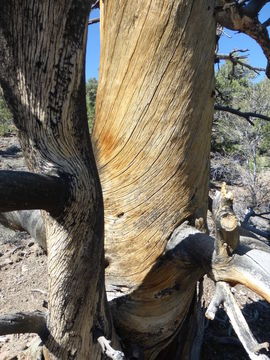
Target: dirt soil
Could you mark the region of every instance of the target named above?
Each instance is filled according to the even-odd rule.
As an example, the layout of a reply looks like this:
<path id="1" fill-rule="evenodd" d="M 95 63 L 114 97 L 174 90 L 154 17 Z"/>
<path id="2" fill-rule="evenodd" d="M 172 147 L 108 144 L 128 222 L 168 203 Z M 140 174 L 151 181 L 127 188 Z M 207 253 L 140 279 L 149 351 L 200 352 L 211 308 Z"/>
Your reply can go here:
<path id="1" fill-rule="evenodd" d="M 27 233 L 13 231 L 0 225 L 0 303 L 1 315 L 24 311 L 42 310 L 46 307 L 47 285 L 46 255 Z M 246 352 L 237 338 L 223 309 L 220 308 L 214 321 L 205 321 L 205 333 L 201 356 L 201 360 L 219 360 L 223 359 L 240 360 L 248 359 Z M 261 342 L 270 341 L 270 305 L 251 291 L 242 286 L 237 285 L 234 289 L 234 295 L 241 307 L 244 315 L 257 341 Z M 26 335 L 14 335 L 0 336 L 0 360 L 21 360 L 26 359 L 27 349 L 38 339 L 37 335 L 28 334 Z M 26 169 L 21 150 L 15 136 L 0 138 L 0 169 L 13 170 Z M 204 297 L 207 306 L 212 298 L 214 291 L 214 283 L 207 277 L 204 281 Z M 241 201 L 245 189 L 231 187 L 236 195 L 236 201 Z"/>

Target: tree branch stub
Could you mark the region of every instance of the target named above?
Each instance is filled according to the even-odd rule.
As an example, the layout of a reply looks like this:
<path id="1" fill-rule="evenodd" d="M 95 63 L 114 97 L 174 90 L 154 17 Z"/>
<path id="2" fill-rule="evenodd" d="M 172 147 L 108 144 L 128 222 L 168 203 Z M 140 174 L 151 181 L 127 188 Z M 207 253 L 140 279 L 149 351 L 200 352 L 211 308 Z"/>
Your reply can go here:
<path id="1" fill-rule="evenodd" d="M 238 221 L 233 211 L 233 197 L 232 193 L 226 191 L 226 185 L 225 182 L 222 186 L 221 192 L 218 192 L 213 200 L 213 216 L 215 224 L 216 232 L 216 240 L 215 247 L 217 258 L 226 258 L 232 255 L 233 251 L 238 247 L 239 243 L 239 232 Z"/>

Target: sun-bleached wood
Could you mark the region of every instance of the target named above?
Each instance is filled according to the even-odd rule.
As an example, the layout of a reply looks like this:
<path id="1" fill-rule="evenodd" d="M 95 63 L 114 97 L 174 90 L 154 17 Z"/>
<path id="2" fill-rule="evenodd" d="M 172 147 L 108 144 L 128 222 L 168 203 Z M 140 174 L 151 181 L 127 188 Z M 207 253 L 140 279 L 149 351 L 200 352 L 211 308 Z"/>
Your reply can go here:
<path id="1" fill-rule="evenodd" d="M 199 218 L 205 224 L 207 207 L 210 139 L 214 98 L 214 78 L 213 67 L 215 43 L 214 1 L 187 2 L 180 0 L 172 2 L 154 1 L 135 2 L 128 1 L 101 1 L 101 54 L 99 84 L 97 96 L 95 121 L 92 139 L 103 191 L 105 214 L 105 253 L 108 263 L 106 270 L 106 286 L 109 299 L 115 299 L 113 308 L 114 318 L 121 335 L 133 337 L 134 342 L 147 349 L 145 357 L 154 359 L 160 350 L 171 342 L 188 312 L 194 293 L 197 276 L 196 272 L 190 275 L 190 282 L 171 264 L 162 274 L 155 266 L 175 228 L 188 218 L 192 225 Z M 179 294 L 178 285 L 186 291 L 182 298 Z"/>

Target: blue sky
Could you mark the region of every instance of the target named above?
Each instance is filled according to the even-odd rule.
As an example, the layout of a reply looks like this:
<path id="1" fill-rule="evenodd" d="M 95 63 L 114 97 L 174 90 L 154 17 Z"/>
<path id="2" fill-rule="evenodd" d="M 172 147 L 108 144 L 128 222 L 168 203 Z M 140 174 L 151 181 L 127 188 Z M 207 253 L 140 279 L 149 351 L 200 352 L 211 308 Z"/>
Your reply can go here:
<path id="1" fill-rule="evenodd" d="M 264 55 L 261 49 L 254 40 L 247 36 L 243 34 L 239 34 L 225 29 L 226 34 L 230 36 L 229 37 L 225 35 L 222 36 L 219 42 L 219 53 L 228 53 L 233 50 L 238 49 L 248 49 L 249 59 L 249 63 L 256 67 L 266 67 L 266 60 Z M 92 77 L 98 78 L 99 60 L 100 49 L 99 34 L 99 24 L 94 24 L 89 26 L 88 33 L 88 38 L 86 58 L 86 80 Z M 266 20 L 270 17 L 270 2 L 264 6 L 264 7 L 259 15 L 259 17 L 262 22 Z M 91 14 L 91 19 L 99 16 L 99 10 L 94 10 Z"/>

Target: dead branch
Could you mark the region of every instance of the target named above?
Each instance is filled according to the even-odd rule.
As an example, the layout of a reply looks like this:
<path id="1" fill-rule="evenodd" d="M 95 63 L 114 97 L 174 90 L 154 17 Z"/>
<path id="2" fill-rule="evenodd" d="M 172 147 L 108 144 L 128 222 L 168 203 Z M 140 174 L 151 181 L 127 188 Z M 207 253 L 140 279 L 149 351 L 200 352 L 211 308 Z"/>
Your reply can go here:
<path id="1" fill-rule="evenodd" d="M 261 230 L 259 229 L 255 226 L 247 223 L 241 222 L 241 226 L 245 229 L 264 238 L 268 240 L 270 240 L 270 232 Z"/>
<path id="2" fill-rule="evenodd" d="M 0 199 L 1 197 L 0 211 L 4 212 L 6 211 L 34 209 L 43 209 L 51 212 L 60 210 L 65 202 L 68 192 L 67 183 L 59 177 L 32 173 L 21 171 L 0 170 Z"/>
<path id="3" fill-rule="evenodd" d="M 250 208 L 246 215 L 245 215 L 244 219 L 241 223 L 241 225 L 243 228 L 269 240 L 270 240 L 270 233 L 269 231 L 265 231 L 258 229 L 257 228 L 257 227 L 253 225 L 248 223 L 250 218 L 250 217 L 254 217 L 257 216 L 267 220 L 270 220 L 262 215 L 266 215 L 270 213 L 268 212 L 260 214 L 256 214 L 253 208 Z"/>
<path id="4" fill-rule="evenodd" d="M 265 4 L 269 2 L 269 0 L 251 0 L 241 7 L 240 8 L 240 12 L 244 15 L 246 15 L 252 18 L 257 16 L 258 14 Z"/>
<path id="5" fill-rule="evenodd" d="M 111 341 L 106 339 L 104 336 L 99 336 L 97 339 L 97 340 L 100 345 L 102 349 L 103 354 L 107 356 L 109 358 L 113 360 L 125 360 L 125 357 L 123 352 L 122 351 L 114 350 L 110 345 Z"/>
<path id="6" fill-rule="evenodd" d="M 41 210 L 19 210 L 21 211 L 16 211 L 0 213 L 0 223 L 6 227 L 14 230 L 25 231 L 29 233 L 33 239 L 35 239 L 40 246 L 46 251 L 47 250 L 46 239 L 46 233 L 44 224 L 43 219 L 41 215 Z"/>
<path id="7" fill-rule="evenodd" d="M 257 15 L 260 10 L 269 0 L 259 0 L 261 1 L 253 0 L 249 1 L 248 3 L 241 6 L 235 1 L 228 3 L 224 0 L 220 0 L 217 4 L 216 9 L 216 19 L 221 25 L 233 30 L 239 31 L 248 35 L 252 38 L 259 44 L 263 51 L 266 57 L 268 64 L 266 70 L 266 74 L 269 79 L 270 77 L 270 40 L 268 32 L 266 27 L 262 24 L 260 22 Z"/>
<path id="8" fill-rule="evenodd" d="M 265 72 L 266 69 L 265 68 L 255 67 L 241 60 L 243 60 L 247 58 L 247 56 L 246 55 L 242 56 L 237 55 L 237 52 L 239 52 L 239 50 L 235 51 L 235 50 L 228 54 L 216 54 L 215 58 L 215 62 L 219 62 L 222 60 L 230 61 L 234 66 L 239 65 L 243 68 L 244 67 L 248 69 L 253 71 L 258 74 L 261 72 Z"/>
<path id="9" fill-rule="evenodd" d="M 216 291 L 214 296 L 206 312 L 206 317 L 212 320 L 215 316 L 216 311 L 222 303 L 226 312 L 237 335 L 243 346 L 252 360 L 258 359 L 262 360 L 265 359 L 269 359 L 269 357 L 262 354 L 257 354 L 263 349 L 269 350 L 269 343 L 267 342 L 259 344 L 256 340 L 251 332 L 247 323 L 231 291 L 230 287 L 227 283 L 223 282 L 216 282 Z"/>
<path id="10" fill-rule="evenodd" d="M 99 23 L 100 22 L 100 18 L 92 18 L 94 19 L 90 19 L 88 22 L 88 25 L 93 25 L 91 24 Z"/>
<path id="11" fill-rule="evenodd" d="M 41 339 L 45 339 L 48 335 L 47 320 L 47 314 L 43 312 L 37 311 L 33 311 L 35 312 L 25 313 L 21 312 L 10 315 L 4 315 L 0 316 L 0 335 L 14 334 L 19 333 L 35 333 L 39 335 Z"/>
<path id="12" fill-rule="evenodd" d="M 233 211 L 233 197 L 232 193 L 226 191 L 226 185 L 227 184 L 223 183 L 221 191 L 217 193 L 213 200 L 212 208 L 216 231 L 216 240 L 215 245 L 216 255 L 219 257 L 224 257 L 231 256 L 234 250 L 238 247 L 239 243 L 239 232 L 238 221 Z"/>
<path id="13" fill-rule="evenodd" d="M 266 220 L 270 220 L 270 219 L 264 216 L 265 215 L 270 215 L 270 212 L 256 213 L 252 207 L 250 207 L 245 216 L 243 221 L 244 223 L 248 223 L 248 222 L 251 216 L 252 217 L 259 217 Z"/>
<path id="14" fill-rule="evenodd" d="M 265 27 L 266 27 L 270 26 L 270 18 L 264 22 L 263 25 Z"/>
<path id="15" fill-rule="evenodd" d="M 222 111 L 231 113 L 238 116 L 245 118 L 251 125 L 255 125 L 254 124 L 250 118 L 256 118 L 261 119 L 266 121 L 270 121 L 270 117 L 269 117 L 265 115 L 259 114 L 252 112 L 243 112 L 238 109 L 235 109 L 230 107 L 217 104 L 215 104 L 214 109 L 218 111 Z"/>
<path id="16" fill-rule="evenodd" d="M 100 1 L 98 0 L 96 1 L 95 1 L 93 5 L 91 7 L 92 10 L 100 7 Z"/>

